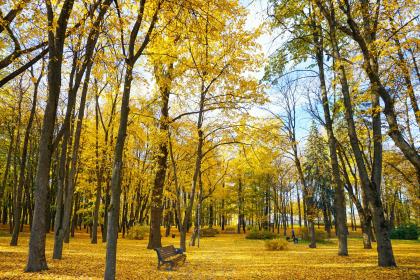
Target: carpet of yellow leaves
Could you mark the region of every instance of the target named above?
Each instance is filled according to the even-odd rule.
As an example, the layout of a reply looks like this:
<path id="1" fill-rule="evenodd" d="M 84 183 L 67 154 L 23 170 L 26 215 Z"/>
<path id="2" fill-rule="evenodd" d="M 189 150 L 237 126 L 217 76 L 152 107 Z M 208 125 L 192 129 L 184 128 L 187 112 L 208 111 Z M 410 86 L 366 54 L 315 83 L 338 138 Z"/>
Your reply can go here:
<path id="1" fill-rule="evenodd" d="M 118 242 L 117 269 L 117 279 L 269 279 L 336 279 L 420 279 L 420 241 L 393 241 L 393 247 L 398 267 L 390 269 L 377 267 L 376 249 L 363 250 L 361 239 L 353 238 L 349 240 L 349 257 L 337 257 L 337 246 L 334 239 L 331 243 L 317 245 L 317 249 L 309 249 L 306 244 L 294 244 L 290 243 L 287 251 L 266 251 L 263 241 L 245 239 L 243 235 L 227 234 L 201 240 L 200 248 L 192 247 L 188 248 L 186 264 L 175 271 L 157 270 L 157 257 L 154 251 L 146 249 L 147 240 L 128 240 L 120 238 Z M 20 238 L 20 245 L 16 247 L 9 247 L 10 236 L 0 236 L 0 279 L 102 279 L 104 270 L 105 254 L 105 244 L 91 245 L 87 233 L 77 233 L 75 238 L 70 240 L 70 244 L 65 244 L 62 261 L 52 260 L 53 234 L 47 234 L 47 258 L 50 270 L 40 273 L 23 273 L 28 250 L 28 234 L 24 233 Z M 178 239 L 163 238 L 163 245 L 178 244 Z"/>

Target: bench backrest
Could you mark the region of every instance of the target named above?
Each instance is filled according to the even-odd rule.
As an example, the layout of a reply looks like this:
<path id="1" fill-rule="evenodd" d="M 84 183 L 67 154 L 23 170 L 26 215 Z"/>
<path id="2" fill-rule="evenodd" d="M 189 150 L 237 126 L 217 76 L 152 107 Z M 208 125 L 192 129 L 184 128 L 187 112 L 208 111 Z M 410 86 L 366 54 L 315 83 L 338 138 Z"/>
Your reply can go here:
<path id="1" fill-rule="evenodd" d="M 176 255 L 177 253 L 174 246 L 172 245 L 168 246 L 162 247 L 161 248 L 157 248 L 155 249 L 157 253 L 159 258 L 162 260 L 167 259 L 169 257 Z"/>

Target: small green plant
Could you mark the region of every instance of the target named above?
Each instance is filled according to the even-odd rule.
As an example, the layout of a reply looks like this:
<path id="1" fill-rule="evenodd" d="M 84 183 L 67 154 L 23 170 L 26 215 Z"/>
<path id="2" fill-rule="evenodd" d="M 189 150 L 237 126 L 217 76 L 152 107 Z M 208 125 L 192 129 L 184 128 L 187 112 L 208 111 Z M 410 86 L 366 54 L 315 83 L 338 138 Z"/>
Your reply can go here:
<path id="1" fill-rule="evenodd" d="M 246 236 L 246 239 L 253 239 L 262 240 L 273 239 L 277 237 L 278 235 L 270 231 L 265 230 L 261 231 L 255 230 L 251 230 L 253 231 L 249 231 Z"/>
<path id="2" fill-rule="evenodd" d="M 149 231 L 149 227 L 145 226 L 136 225 L 131 228 L 130 228 L 128 233 L 126 236 L 127 239 L 136 240 L 143 240 L 146 235 Z"/>
<path id="3" fill-rule="evenodd" d="M 410 224 L 406 225 L 403 225 L 399 227 L 392 230 L 390 235 L 391 239 L 413 240 L 417 240 L 419 236 L 419 232 L 418 227 L 414 224 Z"/>
<path id="4" fill-rule="evenodd" d="M 265 248 L 270 251 L 280 251 L 287 250 L 288 246 L 288 242 L 286 240 L 282 239 L 275 239 L 273 240 L 266 240 L 265 243 Z"/>
<path id="5" fill-rule="evenodd" d="M 204 228 L 200 230 L 200 236 L 203 237 L 213 237 L 217 235 L 215 234 L 219 234 L 219 231 L 217 229 L 213 228 Z"/>

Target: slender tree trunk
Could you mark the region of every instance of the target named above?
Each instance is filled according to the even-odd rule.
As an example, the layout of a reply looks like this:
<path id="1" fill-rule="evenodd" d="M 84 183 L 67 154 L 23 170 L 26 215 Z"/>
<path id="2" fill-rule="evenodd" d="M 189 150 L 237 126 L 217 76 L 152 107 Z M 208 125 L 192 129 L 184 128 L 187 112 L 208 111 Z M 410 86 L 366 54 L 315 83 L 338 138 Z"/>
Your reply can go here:
<path id="1" fill-rule="evenodd" d="M 10 134 L 10 141 L 7 154 L 5 169 L 2 180 L 2 183 L 0 187 L 0 204 L 3 199 L 4 191 L 6 187 L 8 179 L 8 174 L 9 174 L 12 156 L 13 151 L 14 147 L 14 141 L 15 137 L 14 136 L 15 128 L 14 125 L 11 129 Z M 3 212 L 3 217 L 6 213 L 8 212 Z M 5 224 L 5 222 L 2 223 Z"/>
<path id="2" fill-rule="evenodd" d="M 132 79 L 132 69 L 134 64 L 134 60 L 130 63 L 127 63 L 122 101 L 121 105 L 120 120 L 116 146 L 115 148 L 113 169 L 111 183 L 111 202 L 108 211 L 107 243 L 106 254 L 106 258 L 105 279 L 115 279 L 116 265 L 116 253 L 118 233 L 118 224 L 120 208 L 121 180 L 123 165 L 123 153 L 128 121 L 129 105 L 130 92 Z"/>
<path id="3" fill-rule="evenodd" d="M 96 166 L 97 179 L 96 196 L 93 217 L 93 223 L 91 243 L 96 245 L 97 241 L 97 231 L 99 215 L 99 210 L 101 197 L 102 183 L 102 177 L 103 173 L 102 170 L 102 166 L 100 166 L 99 159 L 99 137 L 98 133 L 99 125 L 99 115 L 98 108 L 99 106 L 98 101 L 98 97 L 96 97 L 95 116 L 95 128 L 96 128 L 95 132 L 96 140 L 95 144 Z"/>
<path id="4" fill-rule="evenodd" d="M 376 231 L 376 237 L 378 244 L 377 248 L 378 254 L 378 262 L 379 266 L 396 266 L 391 243 L 389 235 L 387 222 L 385 218 L 381 198 L 380 199 L 379 187 L 375 183 L 375 174 L 373 177 L 373 181 L 370 180 L 364 161 L 362 153 L 359 146 L 359 142 L 353 117 L 353 111 L 350 96 L 350 92 L 346 72 L 344 66 L 341 62 L 341 58 L 336 39 L 336 33 L 334 23 L 330 21 L 329 25 L 330 29 L 330 34 L 333 47 L 334 56 L 340 64 L 339 67 L 339 75 L 345 108 L 345 116 L 348 127 L 348 131 L 350 142 L 356 161 L 363 189 L 367 196 L 370 208 L 372 209 L 373 219 Z M 378 82 L 373 79 L 371 83 L 379 92 L 380 90 Z M 388 108 L 384 110 L 390 110 L 388 103 Z M 394 129 L 393 128 L 390 124 L 390 129 Z"/>
<path id="5" fill-rule="evenodd" d="M 409 67 L 408 68 L 407 62 L 404 56 L 403 51 L 399 40 L 395 35 L 394 37 L 394 41 L 397 47 L 397 51 L 399 63 L 398 65 L 400 68 L 402 72 L 404 78 L 404 82 L 406 87 L 407 93 L 409 97 L 414 114 L 417 124 L 418 128 L 420 128 L 420 112 L 413 86 L 411 79 Z M 390 17 L 391 28 L 392 32 L 396 32 L 396 29 L 393 23 L 393 19 L 391 18 Z"/>
<path id="6" fill-rule="evenodd" d="M 34 86 L 32 105 L 29 118 L 25 132 L 21 158 L 20 167 L 19 180 L 18 184 L 16 201 L 15 208 L 15 218 L 14 216 L 15 223 L 13 231 L 12 238 L 10 244 L 12 246 L 17 246 L 18 242 L 18 237 L 19 233 L 18 224 L 20 223 L 21 203 L 21 199 L 24 185 L 28 183 L 25 182 L 25 173 L 28 151 L 29 140 L 33 122 L 35 116 L 37 99 L 39 83 L 42 76 L 42 69 L 41 71 L 40 77 L 35 81 Z M 25 192 L 27 202 L 30 198 L 28 196 L 30 192 Z M 26 203 L 26 208 L 30 207 L 28 203 Z"/>
<path id="7" fill-rule="evenodd" d="M 298 185 L 296 182 L 296 188 L 297 198 L 298 214 L 298 219 L 299 227 L 302 228 L 302 221 L 301 208 L 300 197 Z"/>
<path id="8" fill-rule="evenodd" d="M 78 222 L 79 216 L 77 213 L 79 209 L 79 195 L 77 192 L 76 195 L 74 202 L 73 215 L 71 230 L 71 237 L 74 237 L 75 235 L 75 230 L 77 226 Z"/>
<path id="9" fill-rule="evenodd" d="M 347 241 L 347 223 L 344 188 L 340 175 L 340 171 L 337 153 L 337 144 L 333 128 L 333 121 L 330 113 L 329 102 L 325 78 L 324 66 L 323 41 L 320 27 L 314 26 L 314 39 L 316 47 L 316 56 L 319 72 L 319 76 L 321 87 L 322 102 L 325 122 L 325 127 L 327 131 L 330 157 L 330 163 L 332 168 L 335 193 L 334 202 L 335 208 L 337 229 L 336 233 L 338 236 L 338 255 L 343 256 L 348 256 Z"/>

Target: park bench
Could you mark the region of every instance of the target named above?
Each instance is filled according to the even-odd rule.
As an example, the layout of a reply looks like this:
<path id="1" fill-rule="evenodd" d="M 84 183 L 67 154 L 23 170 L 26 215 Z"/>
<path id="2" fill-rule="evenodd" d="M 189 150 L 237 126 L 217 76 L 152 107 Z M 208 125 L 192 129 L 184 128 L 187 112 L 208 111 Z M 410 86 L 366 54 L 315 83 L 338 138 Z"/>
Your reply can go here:
<path id="1" fill-rule="evenodd" d="M 178 250 L 172 245 L 163 247 L 159 248 L 156 248 L 155 251 L 157 252 L 158 260 L 158 270 L 162 264 L 163 265 L 167 264 L 170 266 L 168 270 L 172 270 L 174 266 L 177 266 L 184 263 L 186 259 L 186 255 L 179 249 Z"/>

